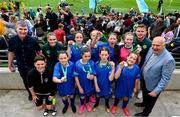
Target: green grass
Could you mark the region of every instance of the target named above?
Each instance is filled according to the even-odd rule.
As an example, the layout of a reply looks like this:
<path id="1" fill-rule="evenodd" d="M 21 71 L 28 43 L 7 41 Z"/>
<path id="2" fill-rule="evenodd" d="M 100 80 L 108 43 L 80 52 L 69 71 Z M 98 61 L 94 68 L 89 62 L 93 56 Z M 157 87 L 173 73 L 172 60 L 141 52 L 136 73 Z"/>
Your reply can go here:
<path id="1" fill-rule="evenodd" d="M 131 8 L 134 8 L 137 12 L 138 10 L 138 6 L 137 8 L 136 0 L 102 0 L 102 5 L 110 5 L 115 11 L 126 12 Z M 57 10 L 56 7 L 58 4 L 60 0 L 22 0 L 27 8 L 34 8 L 35 10 L 40 3 L 43 6 L 47 5 L 48 3 L 52 6 L 55 11 Z M 70 3 L 74 5 L 71 8 L 71 9 L 73 13 L 77 12 L 81 12 L 81 8 L 82 10 L 83 6 L 86 14 L 93 11 L 90 11 L 89 6 L 89 0 L 66 0 Z M 163 9 L 164 13 L 172 12 L 176 10 L 180 11 L 180 0 L 173 0 L 171 6 L 170 3 L 171 0 L 164 0 Z M 150 9 L 153 13 L 157 13 L 156 9 L 157 9 L 158 0 L 145 0 L 148 5 Z M 0 1 L 4 1 L 2 0 L 0 0 Z M 4 0 L 7 1 L 9 0 Z M 83 1 L 85 2 L 82 2 Z"/>

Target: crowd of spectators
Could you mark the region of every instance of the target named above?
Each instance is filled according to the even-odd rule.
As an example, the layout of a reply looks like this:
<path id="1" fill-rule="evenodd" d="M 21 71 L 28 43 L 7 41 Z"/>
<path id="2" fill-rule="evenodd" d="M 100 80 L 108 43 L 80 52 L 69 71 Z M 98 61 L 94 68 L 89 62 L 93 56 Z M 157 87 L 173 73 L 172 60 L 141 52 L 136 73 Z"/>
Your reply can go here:
<path id="1" fill-rule="evenodd" d="M 171 43 L 171 42 L 180 38 L 180 13 L 177 12 L 165 14 L 141 13 L 136 12 L 131 8 L 128 13 L 124 13 L 112 11 L 108 14 L 96 15 L 91 13 L 87 16 L 83 15 L 79 15 L 79 13 L 73 14 L 68 4 L 59 4 L 57 7 L 57 12 L 53 11 L 51 5 L 49 4 L 43 8 L 40 4 L 35 11 L 34 9 L 24 10 L 22 14 L 18 8 L 13 12 L 9 9 L 1 8 L 0 15 L 0 49 L 8 49 L 9 68 L 12 72 L 15 71 L 13 61 L 16 56 L 18 69 L 23 80 L 25 87 L 29 94 L 28 99 L 34 101 L 38 98 L 42 98 L 40 102 L 36 106 L 42 106 L 43 95 L 42 92 L 37 93 L 38 89 L 33 89 L 33 82 L 28 83 L 27 76 L 30 82 L 34 80 L 29 77 L 35 75 L 34 73 L 42 73 L 42 74 L 36 77 L 40 77 L 39 83 L 42 84 L 47 81 L 42 81 L 43 77 L 45 78 L 47 74 L 43 74 L 44 71 L 48 71 L 49 76 L 52 77 L 55 64 L 60 61 L 61 66 L 63 70 L 66 69 L 62 67 L 64 62 L 58 53 L 60 52 L 65 58 L 66 62 L 65 66 L 69 65 L 67 58 L 72 62 L 72 66 L 76 63 L 82 63 L 80 58 L 86 60 L 86 54 L 90 56 L 88 52 L 91 52 L 91 58 L 95 63 L 102 60 L 103 62 L 103 57 L 99 59 L 99 52 L 105 45 L 109 50 L 104 49 L 109 55 L 108 61 L 112 61 L 115 63 L 111 66 L 119 65 L 119 62 L 126 61 L 129 56 L 134 56 L 140 69 L 143 66 L 146 56 L 151 45 L 151 41 L 155 38 L 161 36 L 160 40 L 163 42 L 163 38 L 167 46 Z M 65 105 L 63 111 L 63 115 L 67 110 L 68 104 L 66 96 L 62 98 Z M 124 107 L 124 111 L 125 115 L 129 115 L 129 112 L 126 107 L 129 99 L 125 98 L 126 103 Z M 73 101 L 72 109 L 74 113 L 76 110 L 74 104 L 74 97 L 69 98 Z M 57 79 L 53 82 L 58 83 L 66 82 L 66 77 L 64 81 Z M 87 74 L 87 77 L 92 80 L 94 78 L 93 74 Z M 86 96 L 87 98 L 86 103 L 94 94 Z M 85 102 L 88 111 L 92 110 Z M 76 78 L 76 83 L 81 89 L 79 82 Z M 42 62 L 43 66 L 48 66 L 42 68 L 42 72 L 40 62 Z M 36 55 L 40 55 L 35 60 L 33 64 L 33 61 Z M 80 101 L 85 100 L 82 94 Z M 42 90 L 47 88 L 46 86 L 42 85 Z M 80 76 L 82 71 L 79 71 L 79 73 L 76 77 Z M 48 114 L 47 107 L 44 115 Z M 109 109 L 109 103 L 105 106 Z M 93 67 L 94 63 L 90 61 L 90 62 Z M 46 102 L 47 106 L 51 102 Z M 62 50 L 68 51 L 63 53 Z M 137 56 L 132 54 L 133 51 Z M 80 70 L 79 66 L 75 66 Z M 66 74 L 64 70 L 62 74 Z M 45 92 L 49 94 L 53 92 Z M 33 69 L 34 64 L 36 68 Z M 46 100 L 48 100 L 47 95 L 46 96 Z M 54 91 L 52 97 L 53 100 Z M 53 112 L 57 112 L 54 109 Z M 88 63 L 89 60 L 85 62 Z M 114 77 L 112 73 L 112 77 Z"/>

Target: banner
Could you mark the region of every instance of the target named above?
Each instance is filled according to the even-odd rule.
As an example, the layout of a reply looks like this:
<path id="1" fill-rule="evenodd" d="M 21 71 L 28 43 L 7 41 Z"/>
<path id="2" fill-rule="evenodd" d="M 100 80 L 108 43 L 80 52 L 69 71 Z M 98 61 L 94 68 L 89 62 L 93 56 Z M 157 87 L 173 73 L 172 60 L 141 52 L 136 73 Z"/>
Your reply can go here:
<path id="1" fill-rule="evenodd" d="M 149 12 L 149 9 L 147 5 L 144 0 L 136 0 L 137 6 L 138 4 L 139 11 L 145 13 Z"/>

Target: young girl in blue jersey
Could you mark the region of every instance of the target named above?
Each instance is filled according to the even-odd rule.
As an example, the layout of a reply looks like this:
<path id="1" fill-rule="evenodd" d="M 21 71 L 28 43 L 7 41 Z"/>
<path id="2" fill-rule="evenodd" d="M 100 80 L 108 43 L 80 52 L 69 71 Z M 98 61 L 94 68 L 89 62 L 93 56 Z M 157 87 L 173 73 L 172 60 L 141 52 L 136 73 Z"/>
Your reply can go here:
<path id="1" fill-rule="evenodd" d="M 101 34 L 103 33 L 97 30 L 93 30 L 93 32 L 92 30 L 90 34 L 90 38 L 86 43 L 86 44 L 91 50 L 91 59 L 96 63 L 99 59 L 99 52 L 97 46 L 98 45 L 101 43 L 104 43 L 100 41 L 99 41 L 103 34 Z"/>
<path id="2" fill-rule="evenodd" d="M 87 110 L 89 113 L 92 109 L 91 105 L 89 103 L 89 97 L 93 94 L 94 90 L 94 78 L 96 73 L 95 72 L 94 67 L 94 63 L 91 59 L 91 56 L 90 49 L 86 47 L 86 48 L 83 49 L 81 54 L 82 58 L 83 59 L 78 60 L 75 65 L 75 70 L 74 75 L 75 73 L 75 79 L 78 89 L 80 97 L 80 100 L 81 104 L 79 108 L 79 111 L 78 111 L 80 114 L 83 113 L 84 109 L 85 106 Z"/>
<path id="3" fill-rule="evenodd" d="M 74 63 L 80 59 L 81 57 L 81 52 L 84 47 L 88 47 L 83 43 L 83 40 L 84 38 L 82 33 L 81 32 L 77 32 L 75 36 L 75 43 L 69 47 L 68 48 L 67 50 L 69 58 L 70 58 L 70 61 L 74 62 Z"/>
<path id="4" fill-rule="evenodd" d="M 117 59 L 115 51 L 116 51 L 117 48 L 118 50 L 117 39 L 117 34 L 115 33 L 110 33 L 108 38 L 108 42 L 102 42 L 97 44 L 97 47 L 99 51 L 100 49 L 100 48 L 104 47 L 104 46 L 108 48 L 109 50 L 109 54 L 110 56 L 109 55 L 110 61 L 113 61 L 116 65 L 117 60 L 115 59 Z"/>
<path id="5" fill-rule="evenodd" d="M 54 70 L 53 77 L 53 81 L 56 83 L 58 83 L 58 86 L 59 96 L 63 97 L 62 98 L 62 100 L 64 104 L 64 107 L 62 111 L 63 114 L 66 113 L 67 110 L 69 105 L 68 98 L 70 98 L 71 106 L 72 110 L 75 114 L 76 110 L 76 108 L 74 102 L 75 98 L 74 100 L 75 88 L 75 79 L 73 75 L 74 69 L 74 63 L 73 63 L 69 61 L 68 60 L 68 55 L 66 51 L 60 51 L 59 55 L 58 59 L 59 57 L 59 62 L 55 65 Z"/>
<path id="6" fill-rule="evenodd" d="M 114 62 L 111 61 L 111 62 L 108 60 L 109 56 L 109 51 L 107 47 L 102 47 L 100 50 L 99 54 L 100 58 L 100 61 L 99 61 L 95 64 L 96 76 L 94 80 L 95 81 L 96 95 L 96 102 L 94 106 L 93 111 L 97 111 L 96 110 L 99 104 L 100 98 L 100 97 L 104 97 L 105 101 L 106 111 L 109 112 L 110 112 L 109 99 L 112 95 L 112 91 L 111 82 L 114 78 L 115 66 Z"/>
<path id="7" fill-rule="evenodd" d="M 124 100 L 123 101 L 122 106 L 123 111 L 126 116 L 130 116 L 131 115 L 127 107 L 129 100 L 132 96 L 134 90 L 135 94 L 137 92 L 137 88 L 139 83 L 140 75 L 140 68 L 135 64 L 137 60 L 138 56 L 136 53 L 132 53 L 132 51 L 127 58 L 127 61 L 125 62 L 123 61 L 117 66 L 115 74 L 116 84 L 115 97 L 114 106 L 113 104 L 111 112 L 114 114 L 116 113 L 117 107 L 118 104 L 120 99 Z"/>

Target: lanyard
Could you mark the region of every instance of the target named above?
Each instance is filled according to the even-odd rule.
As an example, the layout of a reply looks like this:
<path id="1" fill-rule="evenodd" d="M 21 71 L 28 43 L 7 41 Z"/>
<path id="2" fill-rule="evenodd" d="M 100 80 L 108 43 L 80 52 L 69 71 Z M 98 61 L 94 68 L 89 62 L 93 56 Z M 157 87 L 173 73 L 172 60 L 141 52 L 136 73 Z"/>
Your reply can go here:
<path id="1" fill-rule="evenodd" d="M 77 51 L 79 48 L 82 48 L 78 46 L 76 42 L 74 45 L 74 47 Z"/>
<path id="2" fill-rule="evenodd" d="M 109 68 L 110 68 L 110 65 L 108 61 L 106 63 L 106 67 Z M 100 59 L 99 65 L 102 69 L 102 61 Z"/>
<path id="3" fill-rule="evenodd" d="M 67 68 L 68 66 L 64 68 L 61 64 L 61 67 L 64 77 L 67 77 Z"/>
<path id="4" fill-rule="evenodd" d="M 83 71 L 88 74 L 90 74 L 92 71 L 92 69 L 89 63 L 88 64 L 88 69 L 90 70 L 86 70 L 83 64 L 82 68 L 83 70 Z"/>
<path id="5" fill-rule="evenodd" d="M 134 51 L 134 47 L 132 46 L 128 47 L 125 43 L 124 48 L 130 49 L 132 53 Z"/>
<path id="6" fill-rule="evenodd" d="M 75 42 L 74 47 L 77 51 L 79 48 L 77 44 Z"/>

